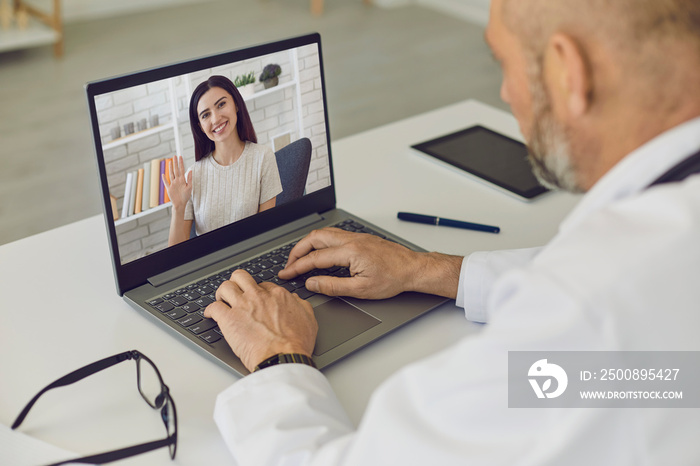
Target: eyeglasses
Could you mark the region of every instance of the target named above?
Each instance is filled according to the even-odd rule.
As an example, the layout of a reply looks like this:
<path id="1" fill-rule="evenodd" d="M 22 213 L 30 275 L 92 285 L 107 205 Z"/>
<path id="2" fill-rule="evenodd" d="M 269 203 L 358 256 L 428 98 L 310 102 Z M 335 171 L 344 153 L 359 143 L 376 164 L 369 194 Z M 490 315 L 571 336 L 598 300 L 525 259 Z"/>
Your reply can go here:
<path id="1" fill-rule="evenodd" d="M 165 426 L 167 438 L 108 452 L 65 461 L 49 465 L 54 466 L 70 463 L 102 464 L 130 457 L 167 446 L 172 460 L 175 458 L 177 443 L 177 418 L 175 405 L 168 388 L 164 383 L 160 373 L 154 363 L 147 357 L 135 349 L 106 358 L 83 367 L 53 382 L 42 390 L 26 405 L 13 424 L 12 429 L 19 427 L 38 398 L 49 390 L 71 384 L 124 361 L 132 359 L 136 362 L 137 374 L 137 384 L 139 392 L 148 405 L 154 409 L 160 409 L 161 417 Z"/>

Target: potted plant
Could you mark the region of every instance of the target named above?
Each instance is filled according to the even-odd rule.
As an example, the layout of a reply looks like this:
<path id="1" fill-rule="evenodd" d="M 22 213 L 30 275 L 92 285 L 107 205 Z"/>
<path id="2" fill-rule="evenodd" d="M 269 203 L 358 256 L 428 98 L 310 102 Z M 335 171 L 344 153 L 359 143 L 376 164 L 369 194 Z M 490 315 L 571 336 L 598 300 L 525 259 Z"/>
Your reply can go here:
<path id="1" fill-rule="evenodd" d="M 262 73 L 259 78 L 259 81 L 263 82 L 265 89 L 279 85 L 278 84 L 278 77 L 282 71 L 280 66 L 276 64 L 267 64 L 264 68 Z"/>
<path id="2" fill-rule="evenodd" d="M 234 84 L 238 89 L 242 97 L 246 98 L 251 96 L 255 93 L 254 88 L 255 78 L 254 73 L 252 70 L 250 73 L 242 75 L 237 76 L 234 81 Z"/>

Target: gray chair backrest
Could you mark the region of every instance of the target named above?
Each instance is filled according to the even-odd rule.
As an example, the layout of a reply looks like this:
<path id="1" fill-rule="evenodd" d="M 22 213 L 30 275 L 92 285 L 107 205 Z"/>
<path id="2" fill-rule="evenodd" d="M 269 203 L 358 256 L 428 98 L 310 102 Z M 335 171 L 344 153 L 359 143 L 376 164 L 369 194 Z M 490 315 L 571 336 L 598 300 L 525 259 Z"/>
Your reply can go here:
<path id="1" fill-rule="evenodd" d="M 309 170 L 312 148 L 311 141 L 307 138 L 301 138 L 289 144 L 275 153 L 283 190 L 276 198 L 276 206 L 278 206 L 301 197 L 304 192 Z"/>

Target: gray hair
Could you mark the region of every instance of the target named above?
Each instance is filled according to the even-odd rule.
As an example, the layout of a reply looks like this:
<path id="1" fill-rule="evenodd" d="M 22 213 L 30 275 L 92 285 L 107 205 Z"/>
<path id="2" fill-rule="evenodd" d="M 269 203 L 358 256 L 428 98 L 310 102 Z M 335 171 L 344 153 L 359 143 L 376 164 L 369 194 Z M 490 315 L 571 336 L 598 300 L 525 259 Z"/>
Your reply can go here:
<path id="1" fill-rule="evenodd" d="M 654 93 L 648 93 L 644 96 L 647 106 L 673 106 L 677 99 L 687 97 L 688 90 L 682 88 L 691 82 L 695 85 L 700 67 L 700 0 L 503 0 L 502 7 L 503 21 L 507 28 L 519 38 L 529 60 L 541 64 L 548 40 L 555 32 L 562 32 L 570 36 L 585 48 L 592 44 L 605 48 L 620 66 L 622 73 L 629 78 L 631 85 L 639 85 L 640 89 L 653 89 Z"/>

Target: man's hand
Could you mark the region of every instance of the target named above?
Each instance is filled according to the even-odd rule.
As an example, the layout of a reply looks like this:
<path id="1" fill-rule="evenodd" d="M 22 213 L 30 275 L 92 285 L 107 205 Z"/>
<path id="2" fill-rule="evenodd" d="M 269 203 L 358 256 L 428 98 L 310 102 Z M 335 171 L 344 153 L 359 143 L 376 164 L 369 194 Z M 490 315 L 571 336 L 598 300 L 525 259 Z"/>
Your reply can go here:
<path id="1" fill-rule="evenodd" d="M 259 284 L 244 270 L 237 270 L 232 275 L 230 280 L 223 283 L 216 292 L 217 301 L 209 305 L 204 312 L 205 317 L 212 318 L 217 322 L 227 342 L 248 370 L 252 371 L 260 362 L 279 353 L 300 353 L 311 357 L 315 343 L 318 326 L 311 305 L 297 296 L 280 287 L 270 283 Z"/>
<path id="2" fill-rule="evenodd" d="M 418 253 L 398 244 L 367 234 L 352 233 L 336 228 L 327 228 L 314 231 L 304 238 L 291 250 L 286 268 L 279 272 L 279 277 L 288 280 L 314 269 L 323 269 L 335 266 L 348 267 L 352 276 L 348 278 L 323 276 L 311 277 L 306 282 L 306 289 L 332 296 L 349 296 L 367 299 L 382 299 L 392 297 L 405 291 L 419 291 L 454 298 L 457 293 L 458 282 L 462 258 L 432 253 Z"/>

